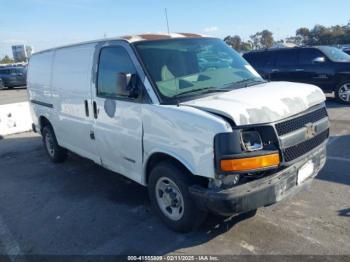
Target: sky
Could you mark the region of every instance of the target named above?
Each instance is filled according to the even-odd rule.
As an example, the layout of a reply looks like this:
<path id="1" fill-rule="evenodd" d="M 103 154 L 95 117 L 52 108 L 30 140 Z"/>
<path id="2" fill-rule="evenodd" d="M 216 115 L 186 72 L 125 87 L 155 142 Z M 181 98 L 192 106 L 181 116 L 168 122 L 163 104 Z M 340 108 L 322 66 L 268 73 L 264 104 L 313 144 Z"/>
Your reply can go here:
<path id="1" fill-rule="evenodd" d="M 65 44 L 129 34 L 166 32 L 167 28 L 165 19 L 164 8 L 167 8 L 170 28 L 170 32 L 185 32 L 200 33 L 215 36 L 222 38 L 228 35 L 240 35 L 244 40 L 248 40 L 249 36 L 264 29 L 268 29 L 274 33 L 274 38 L 278 40 L 295 34 L 296 29 L 303 27 L 313 27 L 316 23 L 328 26 L 339 24 L 344 25 L 350 21 L 350 0 L 251 0 L 247 1 L 239 0 L 55 0 L 0 0 L 0 58 L 7 54 L 12 56 L 11 45 L 16 44 L 25 44 L 32 45 L 35 51 L 41 50 Z"/>

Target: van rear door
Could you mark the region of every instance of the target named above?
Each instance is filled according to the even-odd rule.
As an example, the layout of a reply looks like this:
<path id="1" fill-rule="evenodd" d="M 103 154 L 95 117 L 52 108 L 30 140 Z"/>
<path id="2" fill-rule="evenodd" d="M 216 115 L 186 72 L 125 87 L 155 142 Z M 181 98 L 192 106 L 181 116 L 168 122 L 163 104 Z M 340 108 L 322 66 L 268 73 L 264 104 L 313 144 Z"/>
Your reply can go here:
<path id="1" fill-rule="evenodd" d="M 142 155 L 143 157 L 142 142 L 143 129 L 142 120 L 142 105 L 138 98 L 131 98 L 126 90 L 121 87 L 118 75 L 122 74 L 128 77 L 132 75 L 137 75 L 137 71 L 135 65 L 136 58 L 128 43 L 119 41 L 115 41 L 115 43 L 107 46 L 104 46 L 96 50 L 95 56 L 97 72 L 95 84 L 96 88 L 93 93 L 93 105 L 94 123 L 93 130 L 96 142 L 96 146 L 99 152 L 103 166 L 114 171 L 122 174 L 136 181 L 141 181 L 142 167 Z"/>

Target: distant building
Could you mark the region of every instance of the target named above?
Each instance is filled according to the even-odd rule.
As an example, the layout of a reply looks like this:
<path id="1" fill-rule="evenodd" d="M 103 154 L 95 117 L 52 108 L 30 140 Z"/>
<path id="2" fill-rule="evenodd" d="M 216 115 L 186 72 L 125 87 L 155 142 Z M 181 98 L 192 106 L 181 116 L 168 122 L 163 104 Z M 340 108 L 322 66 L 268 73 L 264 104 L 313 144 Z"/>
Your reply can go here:
<path id="1" fill-rule="evenodd" d="M 33 52 L 33 48 L 31 46 L 25 45 L 21 44 L 23 45 L 16 45 L 12 46 L 13 57 L 16 62 L 19 62 L 28 61 Z"/>

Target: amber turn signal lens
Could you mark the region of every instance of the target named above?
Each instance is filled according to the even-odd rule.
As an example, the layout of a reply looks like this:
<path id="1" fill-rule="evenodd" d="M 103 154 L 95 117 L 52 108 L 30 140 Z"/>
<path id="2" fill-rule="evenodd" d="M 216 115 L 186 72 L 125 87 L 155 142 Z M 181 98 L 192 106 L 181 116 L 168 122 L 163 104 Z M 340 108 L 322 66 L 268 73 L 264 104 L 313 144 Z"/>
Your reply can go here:
<path id="1" fill-rule="evenodd" d="M 271 167 L 275 166 L 279 166 L 280 160 L 279 154 L 274 154 L 260 156 L 247 158 L 233 159 L 221 160 L 220 166 L 222 171 L 246 171 L 259 169 Z"/>

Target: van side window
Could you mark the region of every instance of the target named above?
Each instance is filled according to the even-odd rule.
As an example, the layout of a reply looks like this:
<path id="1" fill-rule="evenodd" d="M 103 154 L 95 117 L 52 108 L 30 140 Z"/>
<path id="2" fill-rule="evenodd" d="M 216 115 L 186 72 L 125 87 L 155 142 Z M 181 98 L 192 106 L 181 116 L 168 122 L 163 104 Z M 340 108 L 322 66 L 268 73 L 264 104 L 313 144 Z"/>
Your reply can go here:
<path id="1" fill-rule="evenodd" d="M 136 70 L 132 61 L 126 50 L 122 47 L 118 46 L 112 47 L 106 47 L 102 49 L 100 54 L 98 71 L 97 92 L 98 96 L 113 98 L 128 98 L 129 93 L 119 83 L 117 77 L 118 73 L 123 73 L 128 76 L 134 74 L 136 74 Z"/>
<path id="2" fill-rule="evenodd" d="M 297 63 L 297 54 L 296 50 L 285 50 L 281 51 L 276 51 L 276 58 L 275 62 L 277 66 L 285 66 L 296 65 Z"/>
<path id="3" fill-rule="evenodd" d="M 320 57 L 324 57 L 324 56 L 320 51 L 313 49 L 301 49 L 299 55 L 299 63 L 303 65 L 309 65 L 313 64 L 313 60 L 316 58 Z"/>

